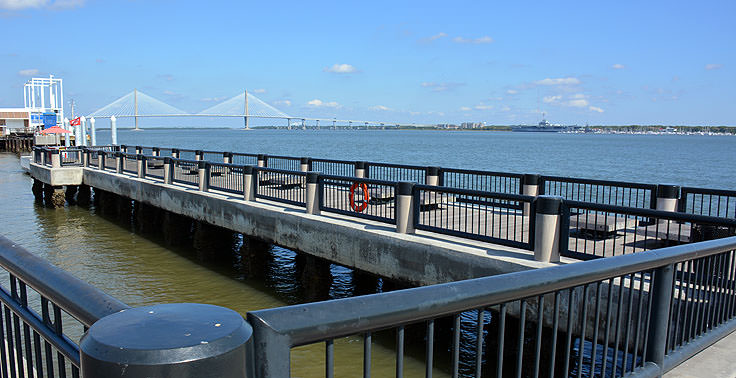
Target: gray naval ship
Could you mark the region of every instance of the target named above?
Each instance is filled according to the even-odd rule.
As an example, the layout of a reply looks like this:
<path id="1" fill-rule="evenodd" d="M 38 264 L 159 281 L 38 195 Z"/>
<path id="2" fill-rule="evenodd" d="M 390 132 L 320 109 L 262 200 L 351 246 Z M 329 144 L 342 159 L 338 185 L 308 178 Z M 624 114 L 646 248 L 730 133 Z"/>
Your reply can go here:
<path id="1" fill-rule="evenodd" d="M 512 131 L 517 132 L 561 132 L 567 130 L 566 126 L 553 125 L 545 119 L 543 114 L 543 119 L 535 126 L 516 126 L 512 127 Z"/>

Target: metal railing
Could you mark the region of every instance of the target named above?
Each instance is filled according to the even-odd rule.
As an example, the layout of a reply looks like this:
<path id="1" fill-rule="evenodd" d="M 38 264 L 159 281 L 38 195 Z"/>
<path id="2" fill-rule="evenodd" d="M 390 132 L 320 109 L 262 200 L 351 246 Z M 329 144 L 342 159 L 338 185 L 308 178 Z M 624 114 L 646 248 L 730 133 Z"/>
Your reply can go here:
<path id="1" fill-rule="evenodd" d="M 319 189 L 321 196 L 320 210 L 392 224 L 396 224 L 396 209 L 395 209 L 397 186 L 396 182 L 371 179 L 362 179 L 351 177 L 328 175 L 319 175 Z"/>
<path id="2" fill-rule="evenodd" d="M 80 360 L 79 348 L 76 342 L 83 331 L 103 317 L 128 308 L 125 304 L 87 284 L 0 236 L 0 265 L 7 274 L 0 291 L 0 301 L 2 305 L 0 312 L 0 366 L 3 377 L 22 377 L 27 376 L 52 377 L 79 376 Z M 77 323 L 68 324 L 61 319 L 68 319 L 67 314 Z"/>
<path id="3" fill-rule="evenodd" d="M 687 245 L 670 247 L 646 253 L 616 256 L 611 258 L 372 295 L 248 312 L 248 321 L 254 328 L 256 375 L 261 378 L 290 376 L 290 352 L 293 347 L 317 343 L 325 344 L 324 377 L 334 377 L 335 341 L 347 337 L 351 344 L 363 341 L 363 376 L 370 376 L 373 335 L 389 331 L 395 333 L 396 377 L 402 376 L 406 348 L 423 343 L 426 376 L 431 376 L 435 365 L 434 351 L 446 349 L 435 340 L 447 340 L 452 358 L 447 368 L 452 376 L 559 376 L 654 377 L 662 374 L 736 328 L 736 292 L 734 288 L 734 257 L 736 237 Z"/>
<path id="4" fill-rule="evenodd" d="M 327 175 L 341 176 L 345 176 L 349 177 L 354 176 L 355 168 L 355 162 L 349 161 L 326 159 L 312 159 L 311 161 L 312 165 L 311 170 Z"/>
<path id="5" fill-rule="evenodd" d="M 522 194 L 521 189 L 521 185 L 522 174 L 483 171 L 448 168 L 441 168 L 441 180 L 440 185 L 449 187 L 480 191 L 514 194 Z"/>
<path id="6" fill-rule="evenodd" d="M 256 173 L 257 181 L 255 197 L 300 206 L 306 205 L 306 173 L 298 171 L 270 168 L 257 168 Z"/>
<path id="7" fill-rule="evenodd" d="M 648 208 L 655 209 L 657 185 L 617 181 L 574 178 L 554 176 L 541 176 L 542 184 L 540 190 L 540 194 L 560 196 L 567 200 L 579 201 L 592 203 L 623 206 L 638 208 Z"/>
<path id="8" fill-rule="evenodd" d="M 199 161 L 180 159 L 172 159 L 173 164 L 172 169 L 172 182 L 199 187 Z"/>
<path id="9" fill-rule="evenodd" d="M 727 218 L 736 219 L 736 191 L 688 187 L 682 187 L 678 211 L 687 213 Z"/>
<path id="10" fill-rule="evenodd" d="M 398 181 L 411 182 L 421 184 L 425 183 L 426 167 L 400 164 L 380 163 L 372 162 L 368 164 L 366 171 L 366 177 L 378 180 L 400 182 Z"/>
<path id="11" fill-rule="evenodd" d="M 219 163 L 209 163 L 209 176 L 210 174 L 209 188 L 237 194 L 242 194 L 243 192 L 244 179 L 243 174 L 243 166 L 231 164 Z"/>

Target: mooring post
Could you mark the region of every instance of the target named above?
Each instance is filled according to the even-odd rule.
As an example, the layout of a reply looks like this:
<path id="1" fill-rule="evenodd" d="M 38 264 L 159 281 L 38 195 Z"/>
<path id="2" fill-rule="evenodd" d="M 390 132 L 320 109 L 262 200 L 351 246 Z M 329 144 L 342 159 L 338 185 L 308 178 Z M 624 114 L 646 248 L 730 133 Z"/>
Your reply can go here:
<path id="1" fill-rule="evenodd" d="M 676 185 L 671 185 L 667 184 L 665 185 L 659 184 L 661 185 L 657 185 L 656 194 L 656 210 L 674 212 L 676 212 L 678 208 L 678 200 L 680 196 L 680 187 Z"/>
<path id="2" fill-rule="evenodd" d="M 82 160 L 82 166 L 85 167 L 90 167 L 92 163 L 91 162 L 91 154 L 92 152 L 90 148 L 84 147 L 79 153 L 81 156 Z"/>
<path id="3" fill-rule="evenodd" d="M 173 180 L 173 159 L 170 157 L 165 157 L 164 160 L 163 174 L 164 184 L 171 184 Z"/>
<path id="4" fill-rule="evenodd" d="M 186 303 L 182 304 L 164 304 L 128 309 L 104 317 L 91 326 L 80 341 L 80 370 L 82 378 L 120 377 L 206 377 L 239 378 L 252 377 L 253 365 L 252 352 L 253 348 L 252 329 L 240 314 L 232 310 L 214 305 Z"/>
<path id="5" fill-rule="evenodd" d="M 267 167 L 267 162 L 268 158 L 267 155 L 263 154 L 258 154 L 257 157 L 257 166 L 262 168 L 263 167 Z"/>
<path id="6" fill-rule="evenodd" d="M 104 170 L 105 168 L 105 162 L 106 152 L 101 150 L 101 151 L 98 152 L 98 169 L 100 170 Z"/>
<path id="7" fill-rule="evenodd" d="M 140 178 L 145 178 L 146 174 L 146 167 L 147 169 L 146 159 L 145 155 L 141 154 L 137 154 L 136 156 L 137 162 L 137 177 Z"/>
<path id="8" fill-rule="evenodd" d="M 539 185 L 541 176 L 537 174 L 523 174 L 521 183 L 522 187 L 522 194 L 535 197 L 539 195 Z M 527 203 L 524 203 L 523 208 L 523 215 L 527 217 L 530 213 L 530 208 L 531 204 Z"/>
<path id="9" fill-rule="evenodd" d="M 399 233 L 413 234 L 415 232 L 414 221 L 414 211 L 416 206 L 414 196 L 414 183 L 408 182 L 399 182 L 397 187 L 396 206 L 396 231 Z"/>
<path id="10" fill-rule="evenodd" d="M 124 161 L 125 157 L 123 152 L 119 151 L 115 153 L 116 163 L 116 173 L 120 174 L 123 173 L 123 166 L 125 162 Z"/>
<path id="11" fill-rule="evenodd" d="M 179 159 L 180 157 L 180 151 L 179 149 L 173 148 L 172 151 L 172 158 Z"/>
<path id="12" fill-rule="evenodd" d="M 536 197 L 535 204 L 535 213 L 534 254 L 535 260 L 543 262 L 560 262 L 560 230 L 562 222 L 561 216 L 562 208 L 562 198 L 555 196 L 543 196 Z"/>
<path id="13" fill-rule="evenodd" d="M 307 214 L 320 215 L 321 193 L 319 179 L 320 173 L 318 172 L 308 171 L 306 178 L 306 210 Z"/>
<path id="14" fill-rule="evenodd" d="M 670 308 L 673 292 L 672 292 L 674 276 L 674 265 L 670 264 L 654 270 L 654 275 L 652 285 L 655 287 L 650 287 L 650 295 L 652 299 L 652 311 L 648 326 L 648 340 L 646 351 L 646 360 L 655 364 L 663 371 L 668 335 Z"/>
<path id="15" fill-rule="evenodd" d="M 441 184 L 440 176 L 441 172 L 441 167 L 427 167 L 426 169 L 425 180 L 426 185 L 428 185 L 437 186 Z"/>
<path id="16" fill-rule="evenodd" d="M 256 199 L 255 194 L 256 196 L 257 176 L 257 171 L 254 167 L 250 165 L 243 166 L 243 175 L 244 201 L 255 201 Z"/>
<path id="17" fill-rule="evenodd" d="M 61 166 L 61 162 L 60 151 L 57 149 L 52 149 L 51 152 L 51 167 L 54 168 L 60 168 Z"/>
<path id="18" fill-rule="evenodd" d="M 231 152 L 223 152 L 223 162 L 226 164 L 232 164 L 233 162 L 233 153 Z"/>
<path id="19" fill-rule="evenodd" d="M 153 147 L 152 150 L 152 155 L 158 157 L 160 156 L 160 148 L 158 147 Z"/>
<path id="20" fill-rule="evenodd" d="M 209 162 L 203 161 L 198 162 L 198 169 L 199 189 L 200 191 L 207 192 L 209 189 L 209 184 L 210 172 L 211 166 Z"/>
<path id="21" fill-rule="evenodd" d="M 200 161 L 203 160 L 203 156 L 204 154 L 202 150 L 196 150 L 195 153 L 195 159 L 196 161 Z"/>
<path id="22" fill-rule="evenodd" d="M 311 158 L 307 157 L 304 157 L 300 158 L 300 171 L 302 172 L 306 172 L 311 171 L 312 167 L 312 163 Z"/>
<path id="23" fill-rule="evenodd" d="M 357 178 L 364 178 L 366 177 L 366 173 L 367 163 L 362 161 L 356 161 L 355 163 L 354 176 Z"/>

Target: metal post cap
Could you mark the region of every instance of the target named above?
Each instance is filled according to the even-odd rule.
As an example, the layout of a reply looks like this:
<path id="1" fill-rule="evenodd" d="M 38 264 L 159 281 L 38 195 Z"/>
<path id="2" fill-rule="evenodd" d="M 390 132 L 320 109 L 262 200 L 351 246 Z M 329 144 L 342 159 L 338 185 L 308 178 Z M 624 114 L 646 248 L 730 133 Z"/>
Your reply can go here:
<path id="1" fill-rule="evenodd" d="M 668 199 L 679 198 L 680 187 L 676 185 L 666 184 L 658 184 L 657 187 L 657 198 L 666 198 Z"/>
<path id="2" fill-rule="evenodd" d="M 538 214 L 559 215 L 561 210 L 562 202 L 562 197 L 556 196 L 548 196 L 544 195 L 536 197 L 536 213 Z"/>
<path id="3" fill-rule="evenodd" d="M 247 165 L 243 166 L 243 173 L 247 175 L 253 174 L 255 169 L 255 167 L 251 165 Z"/>
<path id="4" fill-rule="evenodd" d="M 412 182 L 399 182 L 398 185 L 398 194 L 401 195 L 412 195 L 413 193 L 413 189 L 415 184 Z"/>
<path id="5" fill-rule="evenodd" d="M 82 377 L 141 377 L 145 376 L 230 377 L 244 377 L 252 329 L 236 311 L 213 305 L 185 303 L 181 304 L 164 304 L 124 310 L 101 319 L 92 325 L 80 341 Z"/>
<path id="6" fill-rule="evenodd" d="M 539 174 L 524 174 L 523 177 L 523 184 L 526 185 L 538 185 L 540 181 L 541 177 Z"/>
<path id="7" fill-rule="evenodd" d="M 355 168 L 358 169 L 365 169 L 367 164 L 363 161 L 356 161 L 355 164 Z"/>
<path id="8" fill-rule="evenodd" d="M 430 167 L 426 167 L 426 175 L 431 176 L 438 176 L 441 169 L 441 167 L 429 166 Z"/>
<path id="9" fill-rule="evenodd" d="M 309 164 L 311 160 L 311 158 L 307 157 L 301 157 L 300 160 L 300 164 Z"/>
<path id="10" fill-rule="evenodd" d="M 320 172 L 310 171 L 308 172 L 306 172 L 306 182 L 310 184 L 314 184 L 318 183 Z"/>

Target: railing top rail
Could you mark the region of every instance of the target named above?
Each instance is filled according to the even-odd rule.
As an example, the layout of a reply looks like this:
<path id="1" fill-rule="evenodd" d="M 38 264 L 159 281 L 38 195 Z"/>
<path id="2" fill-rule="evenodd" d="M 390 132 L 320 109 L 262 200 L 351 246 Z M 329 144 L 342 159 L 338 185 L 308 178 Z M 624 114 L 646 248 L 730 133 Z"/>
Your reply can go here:
<path id="1" fill-rule="evenodd" d="M 713 224 L 723 225 L 732 227 L 736 227 L 736 219 L 709 216 L 678 212 L 673 212 L 658 210 L 603 204 L 579 201 L 567 200 L 562 201 L 567 207 L 597 211 L 616 213 L 675 221 L 684 221 L 696 223 Z"/>
<path id="2" fill-rule="evenodd" d="M 542 175 L 541 178 L 545 181 L 559 181 L 564 182 L 585 184 L 600 185 L 617 186 L 634 188 L 643 189 L 656 189 L 657 185 L 655 184 L 651 184 L 631 182 L 617 181 L 610 180 L 592 179 L 578 178 L 570 177 L 556 176 Z"/>
<path id="3" fill-rule="evenodd" d="M 682 187 L 681 192 L 683 195 L 688 194 L 701 194 L 721 196 L 729 196 L 736 197 L 736 190 L 712 189 L 707 188 L 691 187 Z"/>
<path id="4" fill-rule="evenodd" d="M 499 176 L 515 178 L 522 178 L 525 174 L 517 173 L 502 172 L 477 170 L 454 168 L 444 168 L 444 167 L 440 169 L 444 172 L 481 175 Z"/>
<path id="5" fill-rule="evenodd" d="M 354 165 L 356 161 L 333 159 L 313 158 L 312 161 L 315 162 L 323 162 L 332 163 L 349 164 Z"/>
<path id="6" fill-rule="evenodd" d="M 248 156 L 253 157 L 257 157 L 258 155 L 259 154 L 247 153 L 237 152 L 233 152 L 233 155 Z"/>
<path id="7" fill-rule="evenodd" d="M 392 168 L 411 169 L 422 170 L 422 171 L 426 170 L 426 166 L 413 165 L 403 164 L 388 163 L 382 162 L 368 162 L 369 166 L 373 167 L 375 166 Z"/>
<path id="8" fill-rule="evenodd" d="M 708 256 L 736 249 L 736 236 L 697 243 L 664 248 L 643 253 L 629 254 L 546 268 L 538 269 L 436 285 L 363 296 L 249 312 L 248 319 L 252 324 L 264 325 L 279 334 L 287 336 L 292 347 L 333 338 L 337 338 L 453 314 L 477 308 L 540 295 L 628 274 L 657 268 L 679 262 Z"/>
<path id="9" fill-rule="evenodd" d="M 351 181 L 359 183 L 372 184 L 376 185 L 389 186 L 394 186 L 398 185 L 398 182 L 394 181 L 383 180 L 367 178 L 359 178 L 350 176 L 330 175 L 320 174 L 320 179 L 324 180 L 347 181 Z"/>
<path id="10" fill-rule="evenodd" d="M 259 171 L 277 173 L 287 174 L 291 175 L 306 176 L 307 174 L 306 172 L 289 170 L 285 169 L 281 169 L 265 167 L 255 167 L 254 165 L 253 169 Z M 245 167 L 243 166 L 238 166 L 241 167 Z"/>
<path id="11" fill-rule="evenodd" d="M 415 187 L 419 190 L 424 190 L 455 194 L 482 197 L 489 197 L 506 200 L 529 202 L 533 202 L 536 197 L 527 195 L 509 193 L 493 192 L 459 188 L 427 185 L 421 184 L 416 184 Z"/>
<path id="12" fill-rule="evenodd" d="M 299 160 L 302 158 L 298 157 L 289 156 L 277 155 L 273 155 L 267 154 L 269 155 L 266 155 L 269 159 L 272 158 L 290 160 Z"/>
<path id="13" fill-rule="evenodd" d="M 17 277 L 42 295 L 47 298 L 86 326 L 90 326 L 101 318 L 128 308 L 129 306 L 59 268 L 54 266 L 4 237 L 0 235 L 0 265 L 13 275 Z"/>

